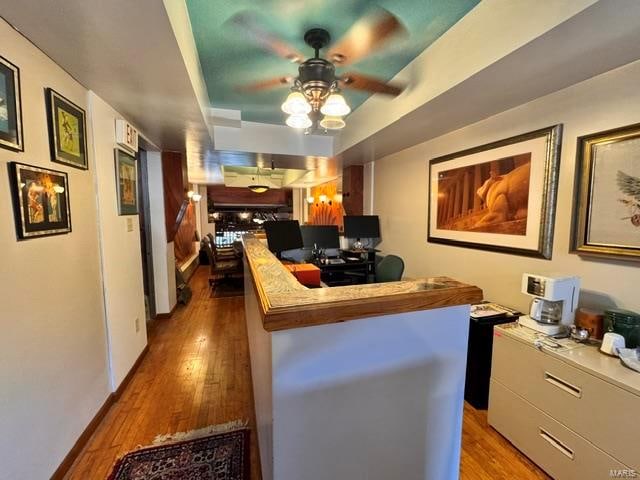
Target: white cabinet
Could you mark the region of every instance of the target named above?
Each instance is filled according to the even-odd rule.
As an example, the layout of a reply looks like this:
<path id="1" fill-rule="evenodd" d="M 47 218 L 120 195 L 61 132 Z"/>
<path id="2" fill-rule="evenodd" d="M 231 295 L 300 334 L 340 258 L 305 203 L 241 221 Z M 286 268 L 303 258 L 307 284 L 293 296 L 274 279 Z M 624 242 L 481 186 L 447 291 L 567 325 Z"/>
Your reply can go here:
<path id="1" fill-rule="evenodd" d="M 557 479 L 596 479 L 609 478 L 611 470 L 634 469 L 640 473 L 640 396 L 635 394 L 582 369 L 580 365 L 540 350 L 532 344 L 508 334 L 509 328 L 497 327 L 494 340 L 489 408 L 489 423 L 544 470 Z M 617 368 L 619 360 L 604 358 L 613 362 L 609 367 Z"/>

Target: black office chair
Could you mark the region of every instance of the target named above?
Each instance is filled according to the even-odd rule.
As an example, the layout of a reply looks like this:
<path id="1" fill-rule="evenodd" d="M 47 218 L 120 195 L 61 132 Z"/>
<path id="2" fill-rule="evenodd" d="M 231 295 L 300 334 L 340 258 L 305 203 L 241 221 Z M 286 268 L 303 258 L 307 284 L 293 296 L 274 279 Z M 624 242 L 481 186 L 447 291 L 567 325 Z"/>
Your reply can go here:
<path id="1" fill-rule="evenodd" d="M 376 265 L 376 283 L 392 282 L 401 280 L 404 269 L 404 261 L 399 257 L 395 255 L 387 255 Z"/>

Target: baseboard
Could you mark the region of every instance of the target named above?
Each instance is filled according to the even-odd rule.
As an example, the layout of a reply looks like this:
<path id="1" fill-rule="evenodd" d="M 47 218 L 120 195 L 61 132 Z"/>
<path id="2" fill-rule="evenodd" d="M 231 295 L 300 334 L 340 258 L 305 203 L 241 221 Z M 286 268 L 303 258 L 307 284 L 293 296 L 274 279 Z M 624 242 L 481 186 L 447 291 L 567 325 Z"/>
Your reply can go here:
<path id="1" fill-rule="evenodd" d="M 170 312 L 166 313 L 157 313 L 155 317 L 154 318 L 155 320 L 159 320 L 170 319 L 177 308 L 178 307 L 178 303 L 176 301 L 176 303 L 173 307 Z"/>
<path id="2" fill-rule="evenodd" d="M 63 460 L 51 477 L 51 480 L 62 480 L 71 467 L 74 462 L 111 407 L 120 397 L 136 371 L 149 349 L 147 344 L 115 392 L 109 394 L 107 398 L 96 414 L 81 434 L 78 439 Z"/>
<path id="3" fill-rule="evenodd" d="M 115 402 L 114 393 L 110 393 L 104 403 L 90 422 L 81 434 L 71 449 L 51 477 L 51 480 L 62 480 L 100 423 L 103 419 L 110 408 Z"/>
<path id="4" fill-rule="evenodd" d="M 137 370 L 140 364 L 149 350 L 149 346 L 147 344 L 123 380 L 114 393 L 114 401 L 117 401 L 121 396 L 124 390 Z"/>

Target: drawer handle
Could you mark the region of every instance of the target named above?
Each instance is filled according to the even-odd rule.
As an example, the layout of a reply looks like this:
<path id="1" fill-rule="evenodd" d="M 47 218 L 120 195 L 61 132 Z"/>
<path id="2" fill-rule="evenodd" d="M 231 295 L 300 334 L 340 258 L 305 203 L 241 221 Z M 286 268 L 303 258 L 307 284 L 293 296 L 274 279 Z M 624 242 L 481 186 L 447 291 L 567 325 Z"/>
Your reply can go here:
<path id="1" fill-rule="evenodd" d="M 572 460 L 574 460 L 574 452 L 563 443 L 556 438 L 540 426 L 539 431 L 540 436 L 551 445 L 558 450 L 563 454 Z"/>
<path id="2" fill-rule="evenodd" d="M 544 379 L 551 384 L 572 395 L 578 398 L 582 397 L 582 389 L 571 384 L 548 372 L 544 372 Z"/>

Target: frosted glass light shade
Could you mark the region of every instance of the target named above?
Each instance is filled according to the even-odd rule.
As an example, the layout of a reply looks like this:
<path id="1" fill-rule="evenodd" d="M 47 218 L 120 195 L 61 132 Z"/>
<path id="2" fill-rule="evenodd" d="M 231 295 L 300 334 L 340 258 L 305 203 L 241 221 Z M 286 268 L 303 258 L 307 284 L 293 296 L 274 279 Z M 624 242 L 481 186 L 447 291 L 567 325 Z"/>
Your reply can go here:
<path id="1" fill-rule="evenodd" d="M 343 96 L 338 93 L 334 93 L 329 95 L 324 104 L 321 108 L 321 113 L 328 116 L 342 116 L 347 115 L 351 111 Z"/>
<path id="2" fill-rule="evenodd" d="M 270 189 L 270 187 L 265 185 L 251 185 L 247 187 L 253 192 L 256 193 L 264 193 Z"/>
<path id="3" fill-rule="evenodd" d="M 310 195 L 311 196 L 307 196 L 306 200 L 308 204 L 313 204 L 315 201 L 314 197 Z"/>
<path id="4" fill-rule="evenodd" d="M 281 107 L 284 112 L 290 115 L 305 115 L 311 112 L 311 106 L 301 92 L 294 91 L 289 94 L 287 98 Z"/>
<path id="5" fill-rule="evenodd" d="M 286 123 L 290 127 L 298 129 L 304 129 L 309 128 L 312 124 L 311 119 L 305 114 L 292 114 L 287 118 Z"/>
<path id="6" fill-rule="evenodd" d="M 345 127 L 345 121 L 341 117 L 337 116 L 332 116 L 326 115 L 320 122 L 320 126 L 326 129 L 337 130 L 341 129 Z"/>

